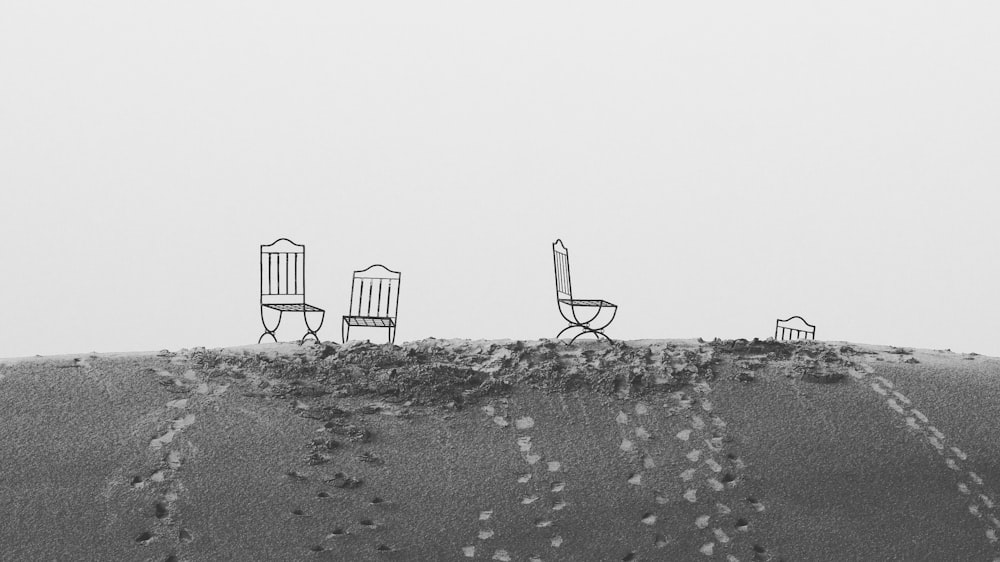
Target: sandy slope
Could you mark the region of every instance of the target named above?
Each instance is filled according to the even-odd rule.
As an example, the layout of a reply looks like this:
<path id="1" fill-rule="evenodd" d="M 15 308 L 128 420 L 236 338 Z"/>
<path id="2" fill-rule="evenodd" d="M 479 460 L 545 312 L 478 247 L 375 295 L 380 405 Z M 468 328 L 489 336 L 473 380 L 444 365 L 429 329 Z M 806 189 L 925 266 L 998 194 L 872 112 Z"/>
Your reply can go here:
<path id="1" fill-rule="evenodd" d="M 0 527 L 1 560 L 998 560 L 1000 453 L 997 437 L 1000 363 L 993 358 L 835 343 L 651 341 L 563 346 L 548 342 L 424 341 L 393 348 L 362 343 L 317 346 L 275 345 L 128 356 L 64 357 L 17 361 L 0 365 L 0 504 L 6 507 Z"/>

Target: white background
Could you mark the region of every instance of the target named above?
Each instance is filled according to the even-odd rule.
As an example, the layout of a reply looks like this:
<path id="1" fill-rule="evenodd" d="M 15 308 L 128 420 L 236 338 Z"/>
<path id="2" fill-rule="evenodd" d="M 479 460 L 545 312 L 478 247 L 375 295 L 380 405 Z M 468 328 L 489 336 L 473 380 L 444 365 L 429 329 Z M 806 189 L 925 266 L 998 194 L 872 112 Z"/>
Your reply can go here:
<path id="1" fill-rule="evenodd" d="M 378 261 L 403 272 L 397 342 L 431 337 L 552 338 L 563 326 L 554 301 L 551 243 L 560 236 L 570 251 L 576 297 L 609 299 L 621 308 L 608 333 L 614 338 L 769 337 L 776 318 L 799 314 L 818 326 L 819 338 L 1000 355 L 1000 272 L 995 241 L 1000 170 L 1000 7 L 994 2 L 685 2 L 240 2 L 5 2 L 0 12 L 0 356 L 236 345 L 258 341 L 259 245 L 283 236 L 307 245 L 308 301 L 329 310 L 322 339 L 339 340 L 339 316 L 346 312 L 351 272 Z M 302 321 L 291 317 L 281 339 L 298 339 Z M 384 331 L 357 334 L 380 342 Z"/>

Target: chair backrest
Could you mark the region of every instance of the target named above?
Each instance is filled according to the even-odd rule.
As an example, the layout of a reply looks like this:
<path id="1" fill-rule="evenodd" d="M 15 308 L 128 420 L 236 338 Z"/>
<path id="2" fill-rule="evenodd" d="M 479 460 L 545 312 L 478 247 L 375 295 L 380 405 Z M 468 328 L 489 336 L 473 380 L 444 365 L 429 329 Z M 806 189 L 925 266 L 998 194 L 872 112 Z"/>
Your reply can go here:
<path id="1" fill-rule="evenodd" d="M 381 264 L 374 264 L 362 270 L 355 271 L 353 275 L 349 315 L 356 316 L 389 317 L 395 319 L 398 311 L 398 299 L 401 276 L 400 272 L 390 270 Z"/>
<path id="2" fill-rule="evenodd" d="M 281 238 L 270 244 L 260 246 L 261 280 L 261 304 L 294 304 L 305 303 L 305 246 L 297 244 L 285 238 Z"/>
<path id="3" fill-rule="evenodd" d="M 572 299 L 572 292 L 568 252 L 561 239 L 557 239 L 553 244 L 553 256 L 557 299 L 566 298 Z"/>
<path id="4" fill-rule="evenodd" d="M 786 340 L 786 334 L 792 336 L 788 339 L 811 339 L 815 340 L 815 326 L 808 323 L 801 316 L 794 316 L 789 318 L 776 320 L 775 339 Z M 801 323 L 791 323 L 791 321 L 797 319 Z M 781 335 L 779 336 L 779 329 Z"/>

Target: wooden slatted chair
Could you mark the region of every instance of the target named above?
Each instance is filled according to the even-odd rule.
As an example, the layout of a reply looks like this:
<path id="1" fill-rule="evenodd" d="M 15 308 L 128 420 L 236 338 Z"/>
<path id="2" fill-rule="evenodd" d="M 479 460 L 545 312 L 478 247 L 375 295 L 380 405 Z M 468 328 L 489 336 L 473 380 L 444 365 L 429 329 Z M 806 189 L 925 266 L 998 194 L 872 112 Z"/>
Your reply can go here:
<path id="1" fill-rule="evenodd" d="M 794 339 L 811 339 L 815 340 L 815 326 L 808 323 L 800 316 L 793 316 L 786 319 L 776 319 L 775 340 Z M 800 322 L 798 323 L 790 322 L 796 319 Z M 781 335 L 779 336 L 779 329 Z"/>
<path id="2" fill-rule="evenodd" d="M 325 318 L 325 310 L 306 303 L 305 288 L 305 246 L 297 244 L 285 238 L 281 238 L 270 244 L 260 246 L 261 274 L 261 294 L 260 298 L 261 316 L 264 332 L 259 338 L 258 343 L 262 341 L 264 337 L 269 335 L 277 342 L 275 333 L 280 325 L 284 312 L 301 312 L 307 329 L 300 341 L 304 341 L 309 335 L 319 341 L 318 332 Z M 267 309 L 278 311 L 278 320 L 273 328 L 269 328 L 264 312 Z M 320 324 L 314 329 L 310 326 L 308 313 L 320 313 Z"/>
<path id="3" fill-rule="evenodd" d="M 342 329 L 342 342 L 346 344 L 351 327 L 371 327 L 388 329 L 388 343 L 394 343 L 397 323 L 399 289 L 401 276 L 400 272 L 390 270 L 378 263 L 353 273 L 351 296 L 348 315 L 343 316 Z"/>
<path id="4" fill-rule="evenodd" d="M 579 336 L 587 333 L 594 334 L 598 340 L 602 337 L 608 341 L 613 341 L 602 331 L 614 320 L 617 310 L 617 306 L 603 299 L 573 299 L 568 252 L 560 238 L 553 243 L 553 252 L 556 288 L 557 304 L 561 315 L 570 324 L 556 335 L 557 340 L 568 330 L 575 328 L 580 330 L 569 343 L 573 343 Z M 611 315 L 604 323 L 596 327 L 592 324 L 604 310 L 611 310 Z M 582 321 L 577 314 L 578 309 L 586 310 L 589 317 Z M 568 308 L 569 314 L 565 313 Z"/>

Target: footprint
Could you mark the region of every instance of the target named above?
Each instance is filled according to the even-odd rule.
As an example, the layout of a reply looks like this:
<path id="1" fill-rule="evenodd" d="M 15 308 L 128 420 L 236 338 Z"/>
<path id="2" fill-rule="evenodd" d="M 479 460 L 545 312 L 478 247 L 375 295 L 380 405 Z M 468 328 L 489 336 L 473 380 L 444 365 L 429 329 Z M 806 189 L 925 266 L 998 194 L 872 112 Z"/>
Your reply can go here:
<path id="1" fill-rule="evenodd" d="M 182 457 L 181 453 L 178 451 L 171 451 L 167 457 L 167 462 L 170 469 L 175 470 L 179 469 L 181 467 Z"/>
<path id="2" fill-rule="evenodd" d="M 706 481 L 714 491 L 719 492 L 724 490 L 725 486 L 720 482 L 714 478 L 710 478 Z"/>
<path id="3" fill-rule="evenodd" d="M 688 441 L 693 430 L 689 429 L 685 429 L 677 433 L 676 436 L 679 439 L 683 441 Z"/>
<path id="4" fill-rule="evenodd" d="M 745 499 L 756 511 L 761 512 L 765 511 L 765 506 L 754 497 L 749 497 Z"/>
<path id="5" fill-rule="evenodd" d="M 530 481 L 532 477 L 532 473 L 525 473 L 518 476 L 517 481 L 522 484 L 526 483 Z"/>
<path id="6" fill-rule="evenodd" d="M 623 451 L 629 452 L 634 450 L 634 445 L 632 441 L 623 438 L 621 443 L 620 448 Z"/>
<path id="7" fill-rule="evenodd" d="M 692 418 L 692 427 L 696 430 L 700 430 L 705 429 L 706 425 L 704 421 L 700 416 L 694 415 Z"/>
<path id="8" fill-rule="evenodd" d="M 530 451 L 532 445 L 531 442 L 532 438 L 529 436 L 524 436 L 517 439 L 517 444 L 521 452 L 526 452 Z"/>
<path id="9" fill-rule="evenodd" d="M 521 503 L 525 505 L 531 504 L 538 500 L 540 498 L 536 495 L 531 495 L 533 496 L 526 496 L 522 498 Z"/>
<path id="10" fill-rule="evenodd" d="M 706 543 L 699 548 L 699 552 L 707 556 L 712 556 L 714 552 L 714 543 Z"/>
<path id="11" fill-rule="evenodd" d="M 965 460 L 967 460 L 967 455 L 963 451 L 956 447 L 951 447 L 952 452 L 960 459 L 964 461 Z"/>
<path id="12" fill-rule="evenodd" d="M 644 415 L 648 414 L 648 406 L 645 404 L 640 402 L 635 405 L 635 413 L 638 415 Z"/>
<path id="13" fill-rule="evenodd" d="M 692 480 L 696 472 L 697 469 L 691 468 L 684 471 L 680 475 L 683 481 L 688 481 Z"/>
<path id="14" fill-rule="evenodd" d="M 910 409 L 911 413 L 918 418 L 921 422 L 926 423 L 929 421 L 926 415 L 925 415 L 921 412 L 920 411 L 915 409 Z"/>
<path id="15" fill-rule="evenodd" d="M 531 417 L 526 416 L 516 420 L 515 425 L 516 429 L 521 430 L 529 429 L 534 427 L 535 423 Z"/>
<path id="16" fill-rule="evenodd" d="M 497 550 L 492 557 L 492 560 L 496 560 L 502 562 L 510 562 L 511 558 L 507 551 L 503 550 Z"/>
<path id="17" fill-rule="evenodd" d="M 562 492 L 565 488 L 566 482 L 558 481 L 552 483 L 550 487 L 550 491 L 555 492 Z"/>
<path id="18" fill-rule="evenodd" d="M 529 465 L 533 465 L 540 461 L 541 456 L 537 454 L 527 454 L 524 458 Z"/>
<path id="19" fill-rule="evenodd" d="M 386 501 L 380 497 L 376 496 L 370 502 L 371 505 L 380 505 L 386 503 Z"/>
<path id="20" fill-rule="evenodd" d="M 669 541 L 661 534 L 657 533 L 654 537 L 654 547 L 659 548 L 663 548 L 667 545 Z"/>
<path id="21" fill-rule="evenodd" d="M 732 475 L 733 474 L 727 472 L 722 478 L 722 480 L 721 480 L 723 484 L 729 484 L 735 481 L 736 477 Z"/>
<path id="22" fill-rule="evenodd" d="M 970 478 L 978 485 L 983 485 L 983 479 L 974 472 L 969 471 L 969 474 Z"/>
<path id="23" fill-rule="evenodd" d="M 481 511 L 479 515 L 479 520 L 483 521 L 488 520 L 490 519 L 494 511 L 490 510 L 486 510 L 488 511 Z"/>
<path id="24" fill-rule="evenodd" d="M 333 538 L 337 538 L 342 537 L 348 534 L 343 528 L 338 527 L 333 529 L 329 535 L 327 535 L 327 539 Z"/>
<path id="25" fill-rule="evenodd" d="M 139 544 L 143 545 L 147 545 L 155 539 L 155 535 L 149 531 L 147 531 L 142 533 L 135 537 L 134 541 Z"/>
<path id="26" fill-rule="evenodd" d="M 559 511 L 563 509 L 567 506 L 566 502 L 562 500 L 558 500 L 552 507 L 552 511 Z"/>
<path id="27" fill-rule="evenodd" d="M 560 535 L 556 535 L 550 539 L 550 543 L 552 547 L 556 547 L 556 548 L 560 547 L 563 542 L 564 542 L 562 537 Z"/>
<path id="28" fill-rule="evenodd" d="M 495 416 L 493 419 L 494 423 L 500 427 L 507 427 L 509 424 L 506 419 L 501 416 Z"/>
<path id="29" fill-rule="evenodd" d="M 549 472 L 556 472 L 560 470 L 561 468 L 561 463 L 558 461 L 551 461 L 547 463 L 547 467 Z"/>
<path id="30" fill-rule="evenodd" d="M 366 518 L 360 520 L 359 523 L 362 526 L 369 529 L 376 529 L 378 526 L 373 520 Z"/>
<path id="31" fill-rule="evenodd" d="M 539 528 L 544 528 L 549 527 L 554 523 L 550 520 L 540 518 L 535 520 L 535 526 Z"/>
<path id="32" fill-rule="evenodd" d="M 686 500 L 692 503 L 697 503 L 697 489 L 689 489 L 682 495 Z"/>
<path id="33" fill-rule="evenodd" d="M 162 502 L 156 502 L 154 506 L 155 517 L 158 519 L 162 519 L 168 516 L 168 509 L 166 504 Z"/>
<path id="34" fill-rule="evenodd" d="M 641 481 L 642 473 L 633 473 L 627 480 L 629 484 L 638 486 L 641 485 Z"/>
<path id="35" fill-rule="evenodd" d="M 474 558 L 475 556 L 476 546 L 466 546 L 462 548 L 464 556 L 468 558 Z"/>
<path id="36" fill-rule="evenodd" d="M 874 390 L 881 395 L 886 396 L 888 395 L 888 391 L 883 388 L 877 383 L 874 382 L 870 384 L 873 390 Z"/>
<path id="37" fill-rule="evenodd" d="M 647 512 L 642 516 L 641 521 L 645 524 L 651 526 L 655 524 L 657 520 L 657 516 L 651 512 Z"/>
<path id="38" fill-rule="evenodd" d="M 731 513 L 731 507 L 730 509 L 727 505 L 720 503 L 716 503 L 716 507 L 719 514 L 722 515 L 727 515 Z"/>
<path id="39" fill-rule="evenodd" d="M 742 532 L 747 532 L 748 530 L 749 524 L 747 520 L 743 518 L 738 518 L 735 524 L 736 530 Z"/>
<path id="40" fill-rule="evenodd" d="M 646 454 L 647 455 L 643 455 L 643 467 L 646 469 L 651 469 L 655 468 L 655 463 L 653 459 L 650 455 Z"/>
<path id="41" fill-rule="evenodd" d="M 709 524 L 710 516 L 707 515 L 703 515 L 696 518 L 695 522 L 696 528 L 702 529 L 706 528 Z"/>
<path id="42" fill-rule="evenodd" d="M 478 538 L 481 540 L 487 540 L 493 537 L 494 535 L 494 531 L 492 530 L 480 530 L 478 533 Z"/>
<path id="43" fill-rule="evenodd" d="M 696 462 L 700 459 L 701 455 L 701 450 L 695 449 L 686 454 L 687 459 L 692 462 Z"/>
<path id="44" fill-rule="evenodd" d="M 167 408 L 172 408 L 183 409 L 187 407 L 189 399 L 186 398 L 184 399 L 173 400 L 166 403 Z"/>
<path id="45" fill-rule="evenodd" d="M 705 462 L 713 472 L 718 473 L 722 471 L 722 466 L 713 459 L 709 458 Z"/>
<path id="46" fill-rule="evenodd" d="M 181 528 L 178 533 L 178 540 L 182 543 L 186 544 L 192 542 L 194 539 L 193 535 L 190 531 L 185 528 Z"/>
<path id="47" fill-rule="evenodd" d="M 641 427 L 637 427 L 634 431 L 636 436 L 641 439 L 646 440 L 650 440 L 651 436 L 645 428 Z"/>
<path id="48" fill-rule="evenodd" d="M 716 539 L 720 543 L 725 544 L 729 542 L 730 538 L 723 530 L 719 528 L 713 529 L 713 533 Z"/>
<path id="49" fill-rule="evenodd" d="M 616 422 L 623 425 L 628 424 L 629 420 L 629 419 L 628 415 L 621 411 L 620 411 L 618 415 L 616 417 Z"/>

